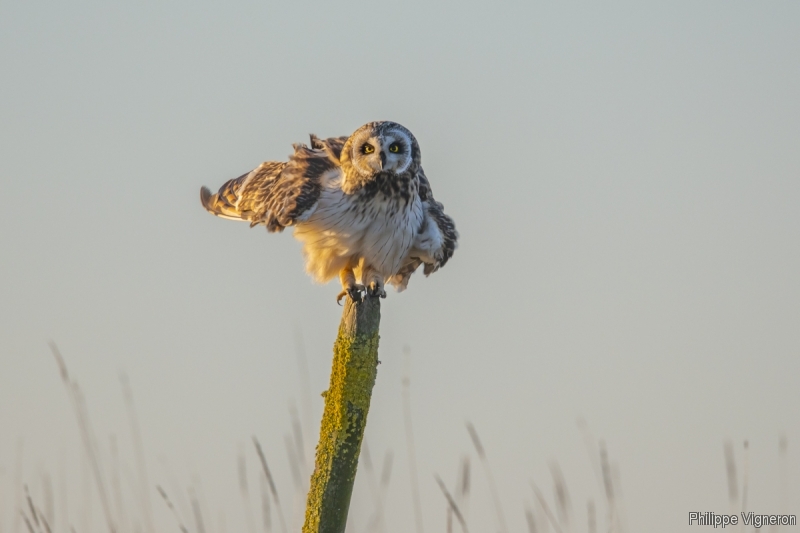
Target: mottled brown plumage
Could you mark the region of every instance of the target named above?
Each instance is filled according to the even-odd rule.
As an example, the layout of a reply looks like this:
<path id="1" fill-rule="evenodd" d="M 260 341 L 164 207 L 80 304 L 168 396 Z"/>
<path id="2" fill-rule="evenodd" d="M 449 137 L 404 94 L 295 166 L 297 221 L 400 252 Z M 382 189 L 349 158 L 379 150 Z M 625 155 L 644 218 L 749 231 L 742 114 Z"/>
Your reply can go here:
<path id="1" fill-rule="evenodd" d="M 307 270 L 318 281 L 325 282 L 339 274 L 343 287 L 342 293 L 358 299 L 361 289 L 372 295 L 385 296 L 384 281 L 394 285 L 400 290 L 405 289 L 411 274 L 423 263 L 426 276 L 436 271 L 448 261 L 457 246 L 458 235 L 453 221 L 433 197 L 429 182 L 422 169 L 419 145 L 413 135 L 401 125 L 391 122 L 373 122 L 361 127 L 349 137 L 320 139 L 311 134 L 310 145 L 296 144 L 288 162 L 265 162 L 253 171 L 225 183 L 215 195 L 203 186 L 201 190 L 201 203 L 211 213 L 224 218 L 248 221 L 251 226 L 262 224 L 271 232 L 282 231 L 285 227 L 295 226 L 295 237 L 303 242 Z"/>

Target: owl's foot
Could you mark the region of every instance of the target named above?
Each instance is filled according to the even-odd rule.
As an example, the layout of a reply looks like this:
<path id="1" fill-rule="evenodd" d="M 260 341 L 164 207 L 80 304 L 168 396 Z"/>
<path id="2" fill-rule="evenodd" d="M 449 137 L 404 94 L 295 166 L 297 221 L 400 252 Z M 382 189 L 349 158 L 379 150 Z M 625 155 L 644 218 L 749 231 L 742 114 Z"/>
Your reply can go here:
<path id="1" fill-rule="evenodd" d="M 338 304 L 342 306 L 341 301 L 345 296 L 349 296 L 353 301 L 358 302 L 362 302 L 362 291 L 365 291 L 365 287 L 362 285 L 354 284 L 344 288 L 338 295 L 336 299 Z"/>
<path id="2" fill-rule="evenodd" d="M 385 298 L 387 296 L 382 283 L 375 282 L 373 281 L 368 285 L 366 289 L 366 293 L 368 296 L 375 297 Z"/>

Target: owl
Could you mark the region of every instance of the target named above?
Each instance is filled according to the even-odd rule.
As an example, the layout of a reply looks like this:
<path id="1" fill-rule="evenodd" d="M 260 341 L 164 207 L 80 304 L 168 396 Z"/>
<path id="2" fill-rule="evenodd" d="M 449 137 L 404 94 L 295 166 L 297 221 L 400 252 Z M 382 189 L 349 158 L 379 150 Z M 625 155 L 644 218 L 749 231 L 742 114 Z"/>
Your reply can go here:
<path id="1" fill-rule="evenodd" d="M 426 277 L 445 265 L 456 249 L 458 236 L 453 219 L 444 213 L 443 205 L 434 199 L 429 182 L 422 168 L 419 144 L 409 130 L 396 122 L 382 121 L 365 124 L 348 137 L 319 138 L 311 134 L 310 145 L 296 144 L 288 162 L 265 162 L 255 169 L 227 182 L 214 194 L 206 187 L 201 187 L 201 202 L 206 210 L 219 217 L 249 222 L 251 227 L 262 224 L 270 232 L 279 232 L 290 226 L 294 227 L 294 236 L 302 242 L 306 271 L 315 280 L 324 284 L 338 275 L 342 287 L 336 302 L 347 296 L 359 302 L 363 296 L 386 298 L 386 283 L 403 292 L 411 275 L 421 264 Z"/>

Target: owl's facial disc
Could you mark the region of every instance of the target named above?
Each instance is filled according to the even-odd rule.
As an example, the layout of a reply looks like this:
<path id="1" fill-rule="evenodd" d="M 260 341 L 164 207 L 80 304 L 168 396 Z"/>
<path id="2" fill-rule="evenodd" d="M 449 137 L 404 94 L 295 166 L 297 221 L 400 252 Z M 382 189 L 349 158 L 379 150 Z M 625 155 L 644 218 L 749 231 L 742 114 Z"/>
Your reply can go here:
<path id="1" fill-rule="evenodd" d="M 393 124 L 386 128 L 385 123 L 379 123 L 376 128 L 374 124 L 367 125 L 353 135 L 352 143 L 351 161 L 356 171 L 364 177 L 368 177 L 381 172 L 386 172 L 399 174 L 405 172 L 413 161 L 412 153 L 413 137 L 401 126 Z"/>

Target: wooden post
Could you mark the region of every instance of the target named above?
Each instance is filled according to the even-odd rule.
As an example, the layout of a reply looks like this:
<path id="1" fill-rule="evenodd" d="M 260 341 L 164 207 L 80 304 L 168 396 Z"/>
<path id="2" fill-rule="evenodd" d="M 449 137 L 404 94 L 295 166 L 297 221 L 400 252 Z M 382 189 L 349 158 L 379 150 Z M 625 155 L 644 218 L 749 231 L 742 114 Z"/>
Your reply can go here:
<path id="1" fill-rule="evenodd" d="M 329 389 L 324 393 L 325 403 L 316 455 L 316 466 L 310 482 L 303 533 L 344 533 L 371 396 L 377 373 L 380 312 L 380 298 L 365 296 L 362 302 L 355 302 L 347 296 L 334 349 L 332 370 Z"/>

